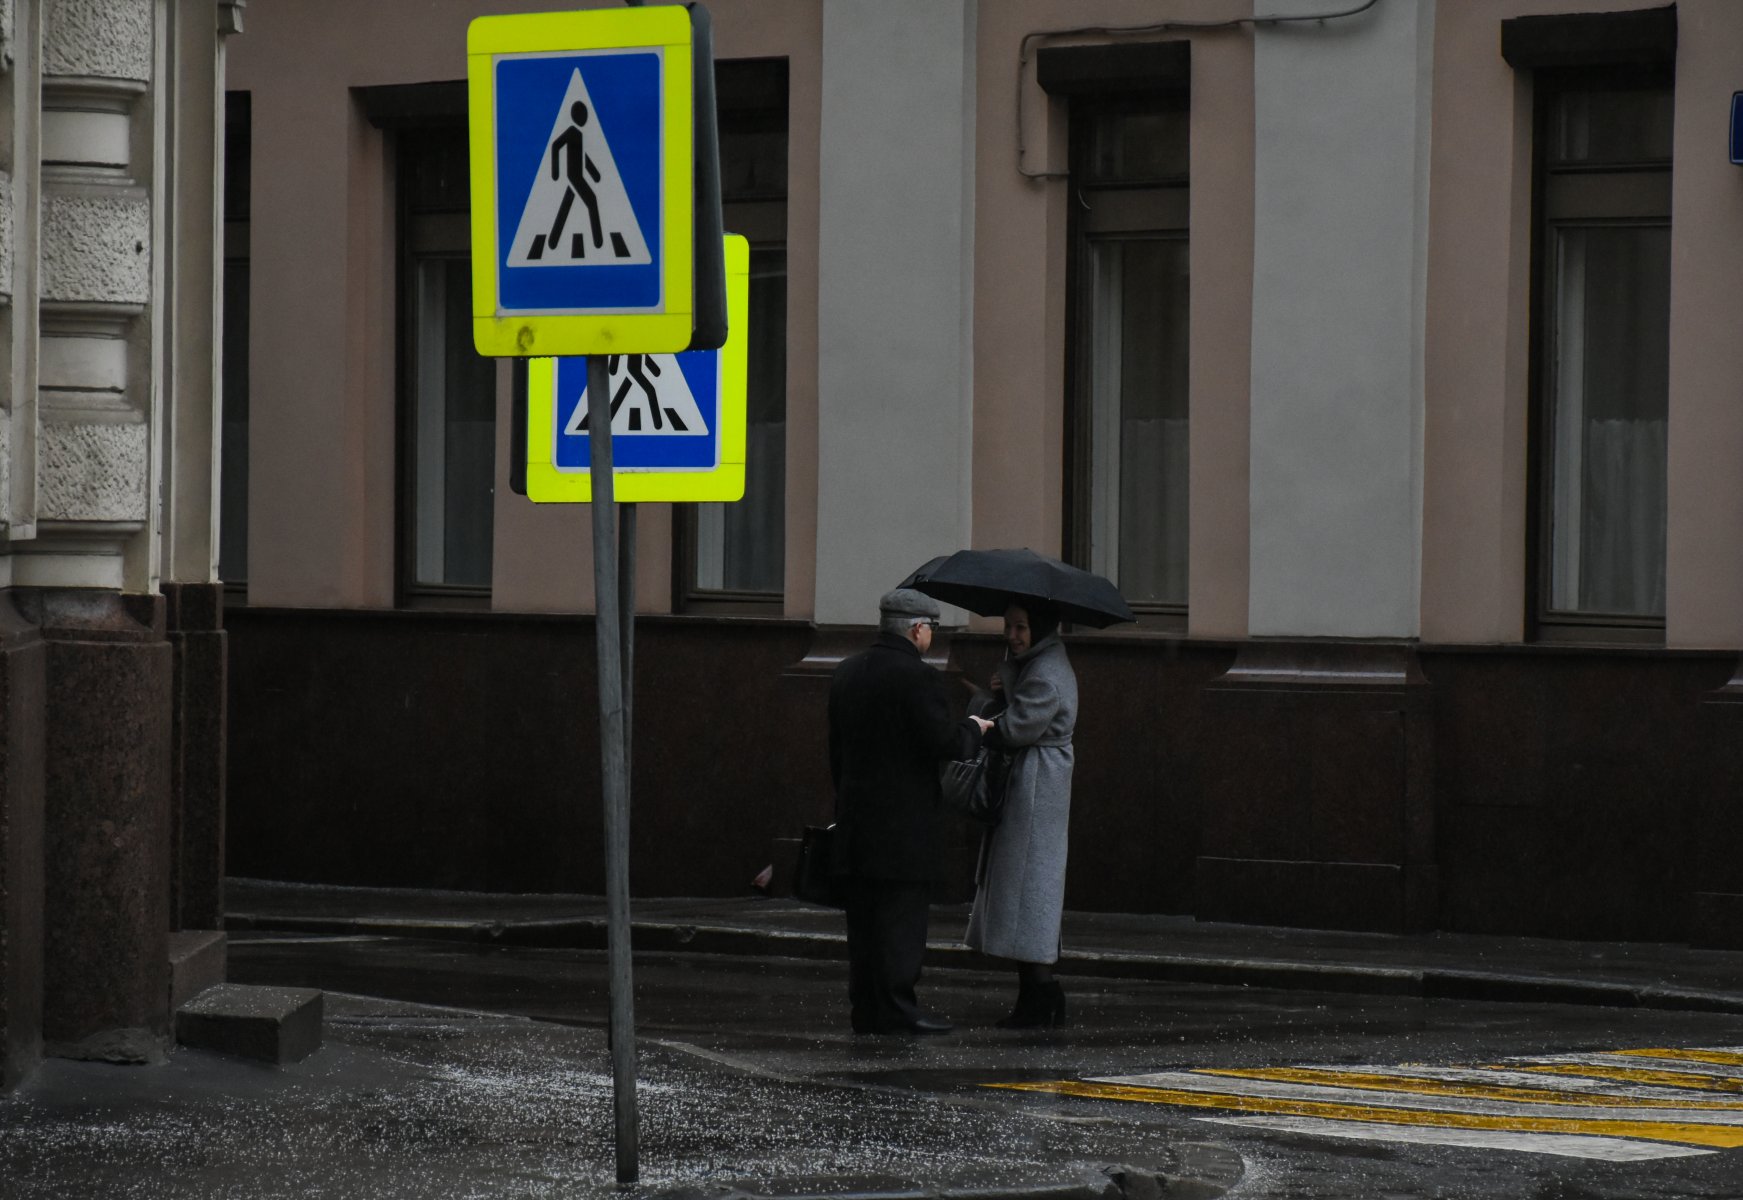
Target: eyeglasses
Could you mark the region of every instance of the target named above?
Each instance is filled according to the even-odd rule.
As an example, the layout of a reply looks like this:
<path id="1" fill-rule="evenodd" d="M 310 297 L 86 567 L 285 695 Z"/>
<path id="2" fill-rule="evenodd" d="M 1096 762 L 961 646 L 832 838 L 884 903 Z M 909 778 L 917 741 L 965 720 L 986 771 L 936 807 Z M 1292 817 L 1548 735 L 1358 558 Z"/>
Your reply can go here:
<path id="1" fill-rule="evenodd" d="M 925 625 L 935 633 L 940 626 L 940 621 L 928 619 L 919 623 Z"/>

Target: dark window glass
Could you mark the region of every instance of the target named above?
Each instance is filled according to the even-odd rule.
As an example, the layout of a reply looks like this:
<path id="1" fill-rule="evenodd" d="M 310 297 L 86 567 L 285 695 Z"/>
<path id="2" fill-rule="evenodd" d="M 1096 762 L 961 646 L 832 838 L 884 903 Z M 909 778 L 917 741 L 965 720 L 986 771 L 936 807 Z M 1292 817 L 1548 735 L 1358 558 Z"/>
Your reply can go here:
<path id="1" fill-rule="evenodd" d="M 495 400 L 495 363 L 475 353 L 471 336 L 469 259 L 426 254 L 418 256 L 413 263 L 413 336 L 415 354 L 412 473 L 415 484 L 413 586 L 450 585 L 483 588 L 490 584 L 493 513 Z"/>
<path id="2" fill-rule="evenodd" d="M 1588 637 L 1601 625 L 1648 628 L 1662 624 L 1665 607 L 1670 256 L 1670 141 L 1672 94 L 1668 86 L 1615 88 L 1562 83 L 1549 76 L 1539 82 L 1544 151 L 1539 190 L 1537 475 L 1538 628 L 1553 635 L 1558 626 Z"/>
<path id="3" fill-rule="evenodd" d="M 1093 114 L 1086 123 L 1090 143 L 1083 161 L 1085 182 L 1123 184 L 1185 181 L 1188 175 L 1187 152 L 1187 123 L 1190 115 L 1181 107 L 1160 110 L 1112 111 Z"/>
<path id="4" fill-rule="evenodd" d="M 695 584 L 697 590 L 780 594 L 784 579 L 784 498 L 786 423 L 785 402 L 786 258 L 783 246 L 760 246 L 752 249 L 749 306 L 750 338 L 747 389 L 747 477 L 745 498 L 733 504 L 697 505 Z"/>
<path id="5" fill-rule="evenodd" d="M 225 261 L 223 276 L 222 401 L 219 575 L 223 582 L 237 584 L 246 582 L 249 467 L 249 406 L 248 363 L 250 263 L 246 258 Z"/>
<path id="6" fill-rule="evenodd" d="M 1553 100 L 1551 165 L 1619 165 L 1666 164 L 1670 163 L 1674 101 L 1670 89 L 1658 90 L 1582 90 L 1559 93 Z"/>
<path id="7" fill-rule="evenodd" d="M 401 379 L 403 396 L 402 591 L 411 596 L 478 596 L 487 592 L 491 581 L 494 513 L 496 377 L 495 361 L 478 355 L 472 342 L 466 130 L 461 126 L 403 131 L 398 144 L 403 231 L 401 316 L 404 344 Z"/>
<path id="8" fill-rule="evenodd" d="M 1189 245 L 1187 222 L 1187 112 L 1172 107 L 1086 106 L 1074 115 L 1074 309 L 1071 516 L 1072 556 L 1079 564 L 1112 578 L 1136 609 L 1182 615 L 1187 600 Z"/>
<path id="9" fill-rule="evenodd" d="M 224 260 L 222 284 L 222 343 L 218 578 L 238 588 L 246 582 L 249 470 L 249 389 L 248 366 L 250 265 L 249 244 L 251 113 L 248 92 L 226 94 L 224 141 Z"/>
<path id="10" fill-rule="evenodd" d="M 787 64 L 784 59 L 724 61 L 716 65 L 725 227 L 750 241 L 747 456 L 745 497 L 736 503 L 680 506 L 678 525 L 678 603 L 684 609 L 778 610 L 784 587 L 786 440 L 786 308 Z"/>
<path id="11" fill-rule="evenodd" d="M 250 218 L 251 188 L 251 94 L 246 92 L 228 92 L 225 99 L 224 151 L 225 155 L 224 218 L 227 222 L 238 221 L 247 222 Z"/>

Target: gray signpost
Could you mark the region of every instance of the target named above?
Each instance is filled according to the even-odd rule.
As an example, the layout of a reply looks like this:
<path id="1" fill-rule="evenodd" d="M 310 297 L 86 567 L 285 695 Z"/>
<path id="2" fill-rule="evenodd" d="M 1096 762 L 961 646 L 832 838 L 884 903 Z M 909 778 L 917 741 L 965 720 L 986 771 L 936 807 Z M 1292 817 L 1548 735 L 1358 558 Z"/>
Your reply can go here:
<path id="1" fill-rule="evenodd" d="M 474 344 L 485 355 L 522 358 L 563 356 L 607 346 L 624 355 L 719 350 L 728 335 L 726 280 L 720 207 L 711 28 L 706 10 L 694 4 L 612 16 L 606 11 L 512 14 L 474 19 L 468 33 L 473 211 L 497 212 L 499 196 L 517 218 L 474 224 Z M 616 504 L 608 356 L 586 356 L 589 494 L 550 495 L 528 487 L 531 464 L 510 473 L 516 490 L 540 501 L 591 502 L 600 759 L 604 823 L 610 1002 L 609 1042 L 614 1081 L 616 1177 L 624 1185 L 639 1178 L 636 1061 L 628 874 L 637 507 Z M 583 234 L 559 238 L 578 195 L 592 216 L 594 249 L 610 196 L 564 180 L 555 167 L 566 160 L 573 175 L 598 168 L 592 155 L 601 155 L 621 201 L 609 213 L 618 254 L 645 229 L 665 229 L 668 241 L 649 235 L 640 262 L 599 264 L 587 256 Z M 657 203 L 638 213 L 608 152 L 612 139 L 664 139 L 687 124 L 693 139 L 684 169 L 661 175 L 664 154 L 649 157 L 637 196 L 657 192 Z M 666 308 L 650 312 L 640 286 L 670 287 L 665 255 L 689 243 L 683 290 L 685 325 L 675 329 Z M 599 67 L 604 55 L 619 61 L 612 85 L 635 99 L 614 116 L 612 128 L 584 102 L 587 74 Z M 531 445 L 525 384 L 516 404 L 517 457 Z M 647 53 L 663 45 L 689 48 L 689 93 L 673 80 L 685 58 Z M 521 135 L 498 144 L 498 130 L 530 128 L 541 135 L 530 154 Z M 661 495 L 661 499 L 737 499 L 742 493 L 742 457 L 731 495 Z M 641 462 L 638 487 L 655 477 Z M 718 414 L 713 445 L 721 446 Z"/>
<path id="2" fill-rule="evenodd" d="M 587 362 L 590 439 L 599 731 L 604 816 L 610 1001 L 609 1039 L 614 1081 L 617 1181 L 628 1184 L 638 1179 L 638 1128 L 636 1104 L 636 1059 L 628 882 L 631 673 L 633 666 L 634 574 L 634 506 L 625 505 L 622 532 L 615 530 L 614 478 L 612 461 L 610 395 L 606 357 L 594 355 Z"/>

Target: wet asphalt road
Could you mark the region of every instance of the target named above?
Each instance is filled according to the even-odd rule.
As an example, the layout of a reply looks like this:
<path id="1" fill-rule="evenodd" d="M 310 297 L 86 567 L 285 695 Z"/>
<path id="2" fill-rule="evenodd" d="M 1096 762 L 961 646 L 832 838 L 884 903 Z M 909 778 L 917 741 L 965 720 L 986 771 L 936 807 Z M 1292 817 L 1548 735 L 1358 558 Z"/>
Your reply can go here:
<path id="1" fill-rule="evenodd" d="M 922 984 L 922 1002 L 959 1023 L 956 1034 L 927 1039 L 854 1037 L 846 1030 L 843 963 L 689 955 L 641 955 L 637 961 L 637 1022 L 645 1056 L 675 1055 L 727 1076 L 802 1087 L 828 1100 L 835 1122 L 890 1122 L 894 1113 L 974 1112 L 974 1137 L 1015 1161 L 1052 1154 L 1154 1161 L 1184 1152 L 1187 1173 L 1232 1184 L 1230 1196 L 1464 1200 L 1644 1200 L 1662 1197 L 1743 1198 L 1743 1149 L 1623 1164 L 1488 1148 L 1348 1140 L 1204 1122 L 1202 1110 L 1006 1090 L 985 1085 L 1185 1070 L 1363 1063 L 1477 1064 L 1515 1056 L 1637 1047 L 1743 1045 L 1743 1025 L 1736 1017 L 1595 1007 L 1466 1002 L 1066 978 L 1072 1021 L 1065 1031 L 1005 1032 L 992 1026 L 1010 1003 L 1010 984 L 1002 975 L 933 971 Z M 243 935 L 231 943 L 231 978 L 520 1015 L 579 1029 L 602 1030 L 608 1005 L 602 953 L 503 949 L 379 938 L 325 939 Z M 644 1121 L 660 1122 L 661 1095 L 644 1097 Z M 917 1172 L 929 1149 L 915 1146 Z"/>

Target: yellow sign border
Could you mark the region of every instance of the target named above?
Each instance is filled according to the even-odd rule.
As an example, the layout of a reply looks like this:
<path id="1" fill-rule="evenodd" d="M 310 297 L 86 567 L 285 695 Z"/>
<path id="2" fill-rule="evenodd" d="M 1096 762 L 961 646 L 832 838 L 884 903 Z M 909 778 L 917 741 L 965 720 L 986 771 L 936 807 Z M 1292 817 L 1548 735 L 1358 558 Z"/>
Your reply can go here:
<path id="1" fill-rule="evenodd" d="M 688 11 L 683 6 L 662 6 L 481 17 L 470 22 L 467 40 L 474 344 L 480 354 L 493 357 L 570 356 L 603 353 L 679 352 L 689 346 L 694 330 L 692 27 Z M 504 55 L 645 47 L 662 49 L 662 184 L 661 245 L 663 311 L 657 313 L 529 314 L 504 315 L 499 311 L 494 132 L 496 57 Z"/>
<path id="2" fill-rule="evenodd" d="M 720 353 L 720 464 L 712 471 L 614 471 L 614 496 L 618 502 L 732 502 L 743 498 L 746 478 L 748 336 L 749 245 L 744 236 L 729 234 L 724 239 L 728 301 L 729 336 Z M 528 363 L 528 393 L 527 496 L 537 503 L 588 503 L 591 499 L 591 480 L 589 472 L 559 470 L 553 463 L 556 414 L 554 361 L 537 357 Z"/>

